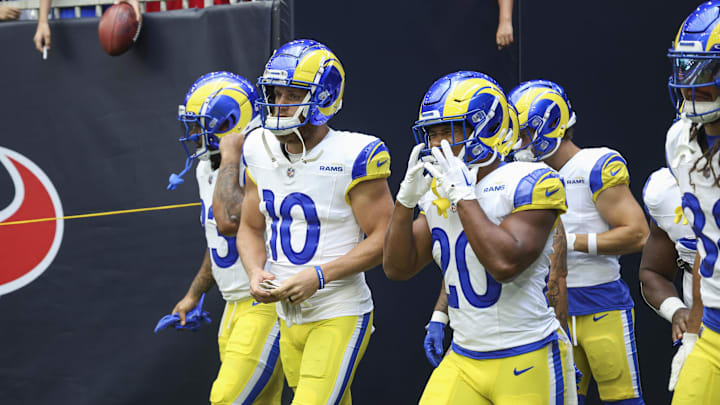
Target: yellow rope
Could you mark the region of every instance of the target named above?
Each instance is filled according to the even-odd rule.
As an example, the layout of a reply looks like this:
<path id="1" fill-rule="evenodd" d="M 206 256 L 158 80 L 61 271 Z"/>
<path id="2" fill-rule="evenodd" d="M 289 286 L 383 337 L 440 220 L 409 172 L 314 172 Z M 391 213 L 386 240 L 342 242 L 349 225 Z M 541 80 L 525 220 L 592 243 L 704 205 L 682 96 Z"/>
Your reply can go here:
<path id="1" fill-rule="evenodd" d="M 201 204 L 199 203 L 191 203 L 171 205 L 152 207 L 134 209 L 114 211 L 103 212 L 84 214 L 60 217 L 61 218 L 44 218 L 6 222 L 0 223 L 0 226 L 23 224 L 42 222 L 61 220 L 85 218 L 123 214 L 151 211 L 163 210 L 195 206 L 199 206 Z"/>

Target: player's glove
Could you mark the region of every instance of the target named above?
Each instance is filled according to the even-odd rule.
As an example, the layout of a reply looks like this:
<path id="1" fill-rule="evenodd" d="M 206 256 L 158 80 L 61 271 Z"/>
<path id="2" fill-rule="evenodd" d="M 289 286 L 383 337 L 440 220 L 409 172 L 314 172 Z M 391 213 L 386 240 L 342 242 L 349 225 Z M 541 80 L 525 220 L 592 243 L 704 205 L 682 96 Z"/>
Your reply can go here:
<path id="1" fill-rule="evenodd" d="M 437 367 L 440 363 L 443 357 L 443 344 L 445 323 L 432 321 L 426 326 L 427 332 L 424 341 L 424 348 L 427 359 L 433 367 Z"/>
<path id="2" fill-rule="evenodd" d="M 156 333 L 161 330 L 171 326 L 174 326 L 176 330 L 181 330 L 185 329 L 195 331 L 199 329 L 203 324 L 210 324 L 212 321 L 208 312 L 202 311 L 202 307 L 204 302 L 205 294 L 203 293 L 196 307 L 187 313 L 185 325 L 181 325 L 180 318 L 178 313 L 164 316 L 158 323 L 154 331 Z"/>
<path id="3" fill-rule="evenodd" d="M 408 167 L 404 178 L 400 186 L 396 199 L 400 203 L 404 206 L 411 209 L 415 207 L 422 196 L 429 191 L 431 179 L 427 176 L 423 175 L 423 163 L 419 159 L 419 154 L 426 144 L 422 143 L 417 145 L 412 149 L 408 163 Z"/>
<path id="4" fill-rule="evenodd" d="M 675 388 L 678 381 L 681 370 L 687 358 L 695 344 L 698 338 L 698 334 L 685 332 L 682 339 L 682 344 L 673 358 L 671 364 L 671 373 L 668 387 L 669 391 L 674 391 Z"/>
<path id="5" fill-rule="evenodd" d="M 455 157 L 447 140 L 441 142 L 442 153 L 436 146 L 431 151 L 437 162 L 436 165 L 427 162 L 423 165 L 438 182 L 440 188 L 452 204 L 456 204 L 461 200 L 476 200 L 475 190 L 476 176 L 473 176 L 463 161 L 464 152 L 461 152 L 460 156 Z"/>

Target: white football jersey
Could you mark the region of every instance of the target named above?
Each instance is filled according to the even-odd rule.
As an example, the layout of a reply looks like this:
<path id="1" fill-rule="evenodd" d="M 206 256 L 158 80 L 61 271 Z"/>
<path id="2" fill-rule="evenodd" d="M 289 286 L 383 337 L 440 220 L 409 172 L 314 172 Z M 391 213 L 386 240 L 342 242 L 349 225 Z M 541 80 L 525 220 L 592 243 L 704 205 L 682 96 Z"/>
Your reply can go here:
<path id="1" fill-rule="evenodd" d="M 434 260 L 443 271 L 449 305 L 450 324 L 454 331 L 453 350 L 468 357 L 481 358 L 491 357 L 491 352 L 512 348 L 526 347 L 547 338 L 559 327 L 552 308 L 548 304 L 544 292 L 549 271 L 553 232 L 549 234 L 543 250 L 538 259 L 512 281 L 502 284 L 493 279 L 480 262 L 468 242 L 456 209 L 434 189 L 421 198 L 419 205 L 427 220 L 433 239 L 432 253 Z M 564 212 L 566 208 L 564 187 L 557 173 L 542 163 L 513 162 L 502 165 L 480 180 L 475 189 L 479 203 L 491 222 L 498 224 L 514 212 L 536 209 L 551 209 Z"/>
<path id="2" fill-rule="evenodd" d="M 212 207 L 214 190 L 218 171 L 212 169 L 210 160 L 199 160 L 196 170 L 196 175 L 201 201 L 201 221 L 204 227 L 212 268 L 213 277 L 225 301 L 236 301 L 250 298 L 248 278 L 238 254 L 235 237 L 225 237 L 218 232 L 217 226 Z M 240 173 L 244 173 L 244 168 L 241 162 Z"/>
<path id="3" fill-rule="evenodd" d="M 647 212 L 659 228 L 663 230 L 674 243 L 679 258 L 692 266 L 696 253 L 696 238 L 688 221 L 682 216 L 681 197 L 678 185 L 676 180 L 668 168 L 661 168 L 652 173 L 649 177 L 643 189 L 643 198 Z M 692 276 L 691 272 L 683 271 L 683 295 L 684 301 L 689 307 L 692 302 Z"/>
<path id="4" fill-rule="evenodd" d="M 630 184 L 626 161 L 615 151 L 608 147 L 582 149 L 569 160 L 565 164 L 559 171 L 565 182 L 568 210 L 561 218 L 566 232 L 579 234 L 602 233 L 609 230 L 610 226 L 601 216 L 595 204 L 599 194 L 608 188 L 621 184 Z M 567 287 L 588 287 L 611 282 L 620 279 L 619 256 L 603 255 L 592 255 L 577 251 L 568 251 L 567 258 L 568 275 L 567 280 Z"/>
<path id="5" fill-rule="evenodd" d="M 354 186 L 363 181 L 388 177 L 390 173 L 390 154 L 382 141 L 375 137 L 358 133 L 330 130 L 320 143 L 308 151 L 304 160 L 291 163 L 282 151 L 283 146 L 270 131 L 260 128 L 250 133 L 245 142 L 243 154 L 248 180 L 256 183 L 260 201 L 260 209 L 266 219 L 266 243 L 270 271 L 280 283 L 303 269 L 319 266 L 343 256 L 364 239 L 364 234 L 353 214 L 349 193 Z M 373 310 L 371 295 L 363 272 L 328 283 L 302 305 L 302 323 L 344 316 L 361 315 Z M 278 315 L 286 320 L 282 307 L 278 306 Z"/>
<path id="6" fill-rule="evenodd" d="M 700 269 L 701 279 L 701 296 L 705 307 L 720 308 L 720 265 L 718 258 L 720 235 L 720 189 L 714 183 L 714 177 L 710 170 L 703 171 L 697 170 L 691 171 L 695 163 L 703 154 L 701 148 L 696 140 L 690 140 L 691 121 L 682 119 L 675 122 L 668 131 L 666 142 L 666 155 L 668 166 L 678 182 L 682 199 L 683 213 L 693 228 L 698 240 L 697 247 L 701 261 Z M 711 163 L 713 173 L 720 173 L 720 166 L 717 153 Z M 706 159 L 702 159 L 697 165 L 701 170 L 705 165 Z"/>

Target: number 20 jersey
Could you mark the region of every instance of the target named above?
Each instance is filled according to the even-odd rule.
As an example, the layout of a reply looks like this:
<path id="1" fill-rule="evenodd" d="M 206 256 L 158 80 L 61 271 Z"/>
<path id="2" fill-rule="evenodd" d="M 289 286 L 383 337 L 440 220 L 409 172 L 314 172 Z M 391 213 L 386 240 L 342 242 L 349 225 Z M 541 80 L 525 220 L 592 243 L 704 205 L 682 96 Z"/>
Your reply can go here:
<path id="1" fill-rule="evenodd" d="M 426 217 L 433 239 L 432 257 L 442 270 L 448 296 L 450 324 L 454 331 L 453 350 L 467 357 L 476 358 L 506 357 L 538 349 L 534 344 L 547 344 L 560 325 L 549 305 L 544 294 L 548 277 L 554 232 L 549 233 L 541 254 L 530 266 L 511 281 L 502 284 L 493 279 L 480 262 L 468 242 L 458 214 L 452 207 L 441 213 L 433 202 L 438 198 L 431 190 L 421 200 L 419 204 Z M 558 173 L 541 163 L 515 162 L 502 165 L 481 179 L 475 188 L 479 203 L 489 220 L 498 225 L 512 213 L 525 210 L 544 209 L 557 210 L 559 215 L 566 211 L 565 190 Z M 500 352 L 511 348 L 515 350 Z"/>
<path id="2" fill-rule="evenodd" d="M 327 263 L 344 255 L 364 239 L 364 234 L 353 214 L 349 193 L 359 182 L 387 178 L 390 174 L 390 155 L 384 143 L 376 137 L 352 132 L 330 130 L 321 141 L 306 154 L 305 161 L 291 163 L 282 151 L 283 146 L 271 132 L 260 128 L 250 133 L 246 139 L 243 154 L 248 180 L 256 183 L 260 201 L 260 211 L 264 214 L 266 223 L 266 241 L 270 271 L 280 283 L 302 270 Z M 301 306 L 303 323 L 343 316 L 363 315 L 373 309 L 371 294 L 362 272 L 328 283 Z M 278 312 L 281 317 L 285 315 L 279 305 Z"/>
<path id="3" fill-rule="evenodd" d="M 697 247 L 701 261 L 700 269 L 701 279 L 701 296 L 705 307 L 720 309 L 720 264 L 718 260 L 718 245 L 720 241 L 720 189 L 714 183 L 714 177 L 712 173 L 720 173 L 720 166 L 718 162 L 718 155 L 713 156 L 712 165 L 713 170 L 704 172 L 697 170 L 690 172 L 696 161 L 701 158 L 703 152 L 696 140 L 690 140 L 691 121 L 682 119 L 675 122 L 668 131 L 666 142 L 666 156 L 668 167 L 678 182 L 682 199 L 683 212 L 692 226 L 697 238 Z M 720 333 L 720 316 L 711 327 Z M 705 165 L 706 159 L 702 159 L 697 165 L 701 170 Z M 707 310 L 703 319 L 707 323 Z"/>

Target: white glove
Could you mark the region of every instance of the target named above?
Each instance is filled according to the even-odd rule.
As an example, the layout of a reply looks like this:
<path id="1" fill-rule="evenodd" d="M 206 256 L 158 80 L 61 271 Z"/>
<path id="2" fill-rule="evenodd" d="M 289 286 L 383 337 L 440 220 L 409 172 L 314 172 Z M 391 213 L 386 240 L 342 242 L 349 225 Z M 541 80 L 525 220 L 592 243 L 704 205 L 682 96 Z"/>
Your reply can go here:
<path id="1" fill-rule="evenodd" d="M 430 176 L 423 176 L 423 163 L 419 160 L 419 154 L 426 144 L 422 143 L 417 145 L 412 149 L 408 163 L 408 168 L 405 177 L 400 185 L 400 189 L 396 197 L 397 202 L 408 208 L 414 208 L 425 193 L 429 190 L 431 181 Z"/>
<path id="2" fill-rule="evenodd" d="M 448 198 L 452 204 L 456 204 L 461 200 L 476 200 L 475 190 L 476 176 L 473 176 L 463 161 L 464 151 L 457 157 L 455 157 L 449 144 L 446 140 L 441 141 L 442 152 L 435 146 L 431 151 L 437 162 L 436 166 L 426 162 L 424 166 L 437 180 L 439 187 Z"/>
<path id="3" fill-rule="evenodd" d="M 671 364 L 671 373 L 668 387 L 669 391 L 674 391 L 675 388 L 678 381 L 681 370 L 687 358 L 694 346 L 698 338 L 698 334 L 685 332 L 682 339 L 682 344 L 673 358 Z"/>

